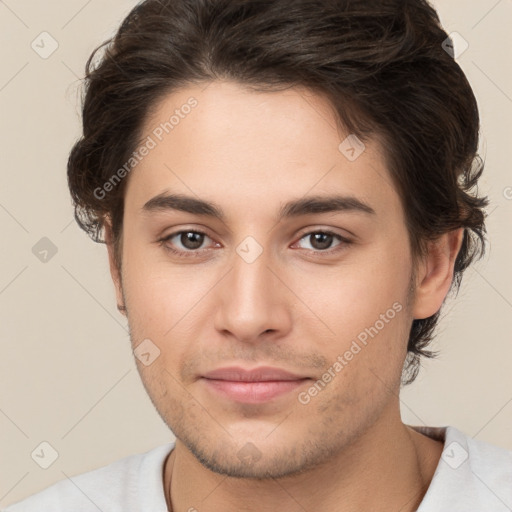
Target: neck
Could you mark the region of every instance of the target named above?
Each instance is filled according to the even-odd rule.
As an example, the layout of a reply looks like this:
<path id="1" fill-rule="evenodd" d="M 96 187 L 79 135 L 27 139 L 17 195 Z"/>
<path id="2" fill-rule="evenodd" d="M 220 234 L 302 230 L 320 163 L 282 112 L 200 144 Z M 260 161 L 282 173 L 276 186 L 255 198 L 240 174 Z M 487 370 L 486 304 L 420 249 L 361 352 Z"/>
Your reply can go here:
<path id="1" fill-rule="evenodd" d="M 263 512 L 279 510 L 289 512 L 312 510 L 354 512 L 366 509 L 377 511 L 399 510 L 403 512 L 416 511 L 429 486 L 443 449 L 443 444 L 418 433 L 398 420 L 392 425 L 374 425 L 342 452 L 335 454 L 322 465 L 301 473 L 277 479 L 259 480 L 227 477 L 213 472 L 203 466 L 179 440 L 165 463 L 164 479 L 169 511 L 198 510 L 202 512 L 256 510 Z"/>

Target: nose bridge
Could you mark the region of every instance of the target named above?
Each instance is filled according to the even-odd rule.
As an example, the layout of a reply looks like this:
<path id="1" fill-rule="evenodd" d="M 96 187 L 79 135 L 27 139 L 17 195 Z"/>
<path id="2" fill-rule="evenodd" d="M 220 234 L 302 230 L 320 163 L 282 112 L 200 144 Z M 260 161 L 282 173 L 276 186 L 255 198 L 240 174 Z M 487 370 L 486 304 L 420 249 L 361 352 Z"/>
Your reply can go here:
<path id="1" fill-rule="evenodd" d="M 264 303 L 268 303 L 269 281 L 272 275 L 268 268 L 269 261 L 267 253 L 259 255 L 253 259 L 251 254 L 252 248 L 248 254 L 246 259 L 244 255 L 240 255 L 242 248 L 240 247 L 237 252 L 237 256 L 233 258 L 232 284 L 238 299 L 244 302 L 248 301 L 254 303 L 259 302 Z"/>
<path id="2" fill-rule="evenodd" d="M 249 237 L 237 246 L 236 251 L 233 255 L 231 270 L 223 281 L 222 295 L 218 304 L 217 325 L 218 330 L 228 330 L 239 339 L 248 340 L 256 339 L 260 334 L 270 329 L 275 330 L 281 330 L 285 327 L 287 315 L 285 311 L 284 297 L 279 290 L 280 284 L 271 270 L 270 253 L 254 240 Z"/>

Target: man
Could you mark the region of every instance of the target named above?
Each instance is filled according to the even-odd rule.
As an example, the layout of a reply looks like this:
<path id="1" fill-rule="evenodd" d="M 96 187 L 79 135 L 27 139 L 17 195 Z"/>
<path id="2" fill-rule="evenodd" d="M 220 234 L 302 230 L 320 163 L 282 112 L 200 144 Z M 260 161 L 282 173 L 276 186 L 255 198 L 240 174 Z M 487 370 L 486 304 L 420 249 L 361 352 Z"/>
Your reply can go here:
<path id="1" fill-rule="evenodd" d="M 157 411 L 175 435 L 177 441 L 59 483 L 6 510 L 11 511 L 310 511 L 512 511 L 512 453 L 470 438 L 454 427 L 413 427 L 401 423 L 399 404 L 400 385 L 413 382 L 431 339 L 446 295 L 484 246 L 486 199 L 470 193 L 484 168 L 477 155 L 479 121 L 475 97 L 452 53 L 434 10 L 426 1 L 146 0 L 129 13 L 99 64 L 89 60 L 83 111 L 83 135 L 71 152 L 67 172 L 78 223 L 97 241 L 106 241 L 119 308 L 127 317 L 142 381 Z"/>

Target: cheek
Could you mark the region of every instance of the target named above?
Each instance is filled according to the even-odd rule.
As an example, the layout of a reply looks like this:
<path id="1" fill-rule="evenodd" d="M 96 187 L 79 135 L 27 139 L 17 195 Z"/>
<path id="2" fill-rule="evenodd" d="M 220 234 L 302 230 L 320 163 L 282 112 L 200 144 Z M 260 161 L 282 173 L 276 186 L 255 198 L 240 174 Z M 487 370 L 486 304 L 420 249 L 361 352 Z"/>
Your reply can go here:
<path id="1" fill-rule="evenodd" d="M 190 265 L 181 267 L 163 261 L 158 264 L 147 264 L 147 259 L 133 251 L 125 269 L 124 287 L 128 306 L 131 338 L 134 349 L 143 339 L 150 339 L 158 348 L 160 352 L 158 359 L 148 367 L 140 367 L 145 385 L 150 388 L 154 388 L 153 393 L 161 395 L 167 387 L 174 389 L 176 379 L 181 380 L 179 366 L 182 361 L 197 359 L 197 351 L 202 348 L 197 341 L 208 338 L 200 332 L 208 327 L 208 320 L 213 316 L 205 310 L 209 295 L 218 280 L 212 274 L 212 270 L 204 269 L 201 273 Z M 154 382 L 166 382 L 165 386 Z M 176 396 L 176 388 L 172 395 Z"/>
<path id="2" fill-rule="evenodd" d="M 142 250 L 133 250 L 127 260 L 124 268 L 123 281 L 128 303 L 131 307 L 130 316 L 139 327 L 146 329 L 154 335 L 160 337 L 166 335 L 178 323 L 194 315 L 194 310 L 200 298 L 205 296 L 214 285 L 215 281 L 210 271 L 205 270 L 200 272 L 189 265 L 180 266 L 164 261 L 152 262 Z"/>
<path id="3" fill-rule="evenodd" d="M 307 403 L 328 423 L 336 423 L 343 415 L 347 424 L 357 425 L 364 421 L 375 419 L 380 412 L 397 394 L 404 359 L 406 354 L 407 337 L 405 310 L 396 302 L 395 307 L 384 311 L 384 317 L 388 323 L 380 319 L 367 324 L 362 328 L 351 319 L 346 319 L 356 336 L 346 336 L 340 335 L 334 343 L 323 351 L 328 363 L 322 374 L 300 398 L 300 403 Z M 345 325 L 338 323 L 341 333 Z"/>
<path id="4" fill-rule="evenodd" d="M 333 379 L 327 385 L 335 393 L 341 392 L 348 401 L 350 396 L 364 397 L 380 393 L 384 385 L 394 388 L 401 371 L 406 352 L 410 324 L 407 311 L 407 295 L 409 283 L 407 269 L 399 259 L 385 258 L 373 258 L 334 269 L 329 273 L 321 270 L 309 274 L 308 279 L 301 281 L 300 291 L 310 309 L 315 312 L 315 317 L 307 310 L 299 329 L 307 338 L 316 340 L 315 348 L 328 362 L 325 380 Z M 329 393 L 321 393 L 327 401 Z"/>
<path id="5" fill-rule="evenodd" d="M 293 290 L 297 290 L 304 306 L 299 306 L 309 321 L 313 314 L 317 318 L 316 323 L 332 338 L 343 340 L 354 337 L 377 322 L 382 327 L 381 315 L 385 315 L 384 321 L 387 329 L 388 323 L 397 323 L 393 320 L 400 309 L 404 309 L 408 282 L 404 266 L 398 267 L 391 262 L 368 259 L 369 261 L 352 262 L 335 267 L 321 267 L 296 270 L 285 277 Z M 303 327 L 307 329 L 307 323 Z"/>

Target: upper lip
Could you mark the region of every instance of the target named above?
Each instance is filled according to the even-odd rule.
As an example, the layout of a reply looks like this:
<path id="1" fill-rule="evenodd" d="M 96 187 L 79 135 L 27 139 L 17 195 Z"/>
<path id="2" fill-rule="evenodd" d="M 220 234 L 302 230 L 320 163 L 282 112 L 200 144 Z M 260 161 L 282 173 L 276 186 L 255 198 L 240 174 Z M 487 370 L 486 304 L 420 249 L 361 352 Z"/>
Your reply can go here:
<path id="1" fill-rule="evenodd" d="M 279 368 L 264 366 L 249 370 L 239 367 L 229 367 L 219 368 L 204 374 L 202 378 L 231 381 L 250 382 L 277 381 L 289 381 L 305 379 L 306 377 L 295 374 Z"/>

